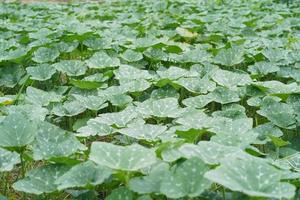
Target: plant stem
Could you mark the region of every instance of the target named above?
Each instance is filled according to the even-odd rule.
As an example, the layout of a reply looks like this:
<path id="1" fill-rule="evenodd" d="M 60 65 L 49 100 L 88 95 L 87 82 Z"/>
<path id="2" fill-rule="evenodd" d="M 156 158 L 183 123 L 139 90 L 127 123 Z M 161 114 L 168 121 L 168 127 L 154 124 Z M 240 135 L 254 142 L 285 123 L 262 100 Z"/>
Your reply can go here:
<path id="1" fill-rule="evenodd" d="M 255 126 L 258 126 L 259 124 L 257 115 L 255 115 Z"/>
<path id="2" fill-rule="evenodd" d="M 130 180 L 131 174 L 130 172 L 126 172 L 125 175 L 125 185 L 128 186 Z"/>
<path id="3" fill-rule="evenodd" d="M 18 103 L 20 96 L 22 93 L 25 87 L 26 83 L 28 79 L 28 77 L 24 82 L 19 90 L 15 100 L 15 104 L 19 104 Z"/>
<path id="4" fill-rule="evenodd" d="M 223 200 L 226 200 L 225 188 L 223 186 L 222 192 Z"/>
<path id="5" fill-rule="evenodd" d="M 3 194 L 6 196 L 7 196 L 7 192 L 9 185 L 9 174 L 7 171 L 4 175 L 4 181 L 5 181 Z"/>
<path id="6" fill-rule="evenodd" d="M 23 149 L 20 155 L 21 163 L 21 178 L 24 178 L 26 173 L 25 163 L 24 156 L 24 151 Z M 23 196 L 23 200 L 26 200 L 27 199 L 27 195 L 24 191 Z"/>

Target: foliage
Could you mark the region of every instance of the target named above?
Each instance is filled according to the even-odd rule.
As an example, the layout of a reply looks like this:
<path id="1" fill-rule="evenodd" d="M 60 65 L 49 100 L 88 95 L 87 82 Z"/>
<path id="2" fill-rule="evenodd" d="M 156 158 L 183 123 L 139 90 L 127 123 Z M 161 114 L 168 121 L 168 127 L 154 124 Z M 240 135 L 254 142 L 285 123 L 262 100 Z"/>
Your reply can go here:
<path id="1" fill-rule="evenodd" d="M 300 21 L 299 2 L 295 1 L 288 5 L 267 0 L 200 1 L 196 0 L 118 0 L 93 3 L 75 3 L 61 4 L 39 3 L 30 4 L 14 3 L 0 3 L 0 192 L 0 199 L 74 199 L 138 200 L 193 199 L 197 200 L 240 199 L 299 199 L 300 189 L 300 148 L 299 144 L 300 108 Z"/>

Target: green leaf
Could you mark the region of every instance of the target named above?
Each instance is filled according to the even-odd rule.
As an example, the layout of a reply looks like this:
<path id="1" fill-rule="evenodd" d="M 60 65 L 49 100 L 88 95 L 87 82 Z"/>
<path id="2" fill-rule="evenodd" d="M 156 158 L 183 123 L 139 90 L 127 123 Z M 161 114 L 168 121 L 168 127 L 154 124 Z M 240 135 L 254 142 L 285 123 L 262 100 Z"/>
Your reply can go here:
<path id="1" fill-rule="evenodd" d="M 181 164 L 165 175 L 162 181 L 160 190 L 162 194 L 163 194 L 170 198 L 179 198 L 187 196 L 190 197 L 195 197 L 200 195 L 204 190 L 209 188 L 211 183 L 204 177 L 205 172 L 209 171 L 209 166 L 204 163 L 198 158 L 192 158 L 187 160 Z"/>
<path id="2" fill-rule="evenodd" d="M 0 86 L 4 86 L 9 88 L 13 88 L 14 87 L 20 82 L 22 78 L 25 73 L 25 71 L 21 66 L 17 65 L 12 65 L 14 66 L 10 66 L 0 67 Z"/>
<path id="3" fill-rule="evenodd" d="M 84 150 L 85 146 L 78 141 L 72 134 L 58 127 L 47 122 L 43 122 L 38 125 L 38 132 L 36 136 L 36 139 L 33 145 L 33 156 L 35 160 L 45 160 L 53 158 L 67 157 L 73 154 L 78 150 Z"/>
<path id="4" fill-rule="evenodd" d="M 132 66 L 126 65 L 121 65 L 118 69 L 114 71 L 114 72 L 116 79 L 123 80 L 132 80 L 147 79 L 151 79 L 152 77 L 152 75 L 146 70 L 142 70 Z"/>
<path id="5" fill-rule="evenodd" d="M 73 167 L 67 172 L 56 180 L 55 185 L 56 183 L 58 185 L 58 189 L 61 190 L 69 188 L 80 187 L 85 187 L 91 185 L 95 186 L 98 185 L 102 184 L 105 180 L 111 176 L 112 172 L 111 170 L 105 167 L 98 165 L 97 165 L 90 161 L 86 161 L 86 162 L 76 165 Z"/>
<path id="6" fill-rule="evenodd" d="M 280 127 L 289 129 L 293 128 L 296 121 L 295 118 L 295 114 L 293 109 L 290 105 L 283 103 L 277 102 L 273 100 L 263 104 L 260 110 L 257 111 L 258 114 L 264 116 L 274 124 Z"/>
<path id="7" fill-rule="evenodd" d="M 49 112 L 46 108 L 42 108 L 41 106 L 35 105 L 26 104 L 24 105 L 13 105 L 8 107 L 4 107 L 5 112 L 9 114 L 14 113 L 22 113 L 25 117 L 26 118 L 33 121 L 39 121 L 44 120 L 46 116 Z"/>
<path id="8" fill-rule="evenodd" d="M 83 44 L 90 48 L 94 50 L 106 49 L 110 49 L 112 44 L 112 39 L 111 37 L 99 38 L 89 38 L 91 37 L 88 38 L 82 42 L 84 43 Z"/>
<path id="9" fill-rule="evenodd" d="M 170 86 L 165 86 L 167 87 L 163 87 L 152 91 L 151 94 L 151 99 L 162 99 L 170 97 L 179 98 L 179 94 L 178 93 L 174 88 Z"/>
<path id="10" fill-rule="evenodd" d="M 30 120 L 23 115 L 19 113 L 10 113 L 0 124 L 0 146 L 5 147 L 22 147 L 32 143 L 36 135 L 37 130 L 36 127 L 36 123 Z"/>
<path id="11" fill-rule="evenodd" d="M 294 154 L 291 154 L 293 155 L 287 157 L 283 159 L 283 161 L 287 161 L 290 166 L 294 169 L 299 172 L 300 170 L 300 153 L 298 152 Z"/>
<path id="12" fill-rule="evenodd" d="M 85 96 L 74 94 L 72 95 L 86 108 L 95 111 L 102 109 L 108 106 L 108 104 L 104 103 L 108 100 L 106 98 L 99 96 Z"/>
<path id="13" fill-rule="evenodd" d="M 235 147 L 227 146 L 210 141 L 200 141 L 197 145 L 191 144 L 185 144 L 180 147 L 179 150 L 182 153 L 183 157 L 190 158 L 197 157 L 199 158 L 206 163 L 210 165 L 216 165 L 220 163 L 221 159 L 222 159 L 238 152 L 242 152 L 239 148 Z"/>
<path id="14" fill-rule="evenodd" d="M 229 146 L 237 146 L 243 149 L 256 140 L 258 134 L 256 132 L 252 132 L 250 131 L 252 128 L 253 124 L 253 120 L 250 118 L 245 118 L 233 120 L 225 119 L 227 120 L 222 120 L 217 119 L 211 121 L 211 126 L 210 131 L 216 133 L 216 135 L 212 136 L 211 141 L 213 141 L 217 143 Z"/>
<path id="15" fill-rule="evenodd" d="M 87 60 L 86 61 L 87 65 L 91 68 L 99 69 L 108 68 L 114 68 L 120 65 L 120 60 L 118 58 L 112 57 L 111 57 L 106 53 L 102 51 L 98 52 L 96 52 L 92 57 Z"/>
<path id="16" fill-rule="evenodd" d="M 176 67 L 170 66 L 172 67 L 168 67 L 170 68 L 163 70 L 159 70 L 155 72 L 159 75 L 159 78 L 162 79 L 175 80 L 185 76 L 189 74 L 189 71 L 186 70 L 182 68 Z"/>
<path id="17" fill-rule="evenodd" d="M 270 138 L 276 147 L 282 147 L 290 144 L 290 142 L 286 141 L 283 140 L 283 139 L 276 137 L 275 137 L 271 135 L 267 136 Z"/>
<path id="18" fill-rule="evenodd" d="M 214 59 L 214 61 L 218 64 L 224 65 L 227 66 L 233 66 L 242 63 L 244 59 L 243 57 L 244 53 L 243 49 L 239 47 L 235 46 L 228 49 L 221 49 Z"/>
<path id="19" fill-rule="evenodd" d="M 100 136 L 104 136 L 112 134 L 114 131 L 114 129 L 110 126 L 106 124 L 104 124 L 100 122 L 98 122 L 97 118 L 96 118 L 88 121 L 86 126 L 82 127 L 79 130 L 78 128 L 78 132 L 76 135 L 80 137 L 85 137 L 98 135 Z"/>
<path id="20" fill-rule="evenodd" d="M 32 60 L 38 63 L 42 63 L 53 62 L 59 55 L 60 54 L 58 50 L 54 48 L 39 47 L 34 53 L 34 55 L 32 59 Z"/>
<path id="21" fill-rule="evenodd" d="M 200 95 L 195 97 L 191 97 L 183 100 L 183 104 L 189 107 L 202 108 L 208 104 L 208 103 L 213 102 L 213 101 L 218 103 L 225 104 L 229 103 L 238 102 L 240 99 L 238 93 L 234 91 L 228 89 L 224 87 L 217 87 L 215 90 L 210 93 L 209 93 L 206 95 Z"/>
<path id="22" fill-rule="evenodd" d="M 59 62 L 52 65 L 55 69 L 61 72 L 65 73 L 69 76 L 79 76 L 84 75 L 87 69 L 87 67 L 84 62 L 83 62 L 79 60 L 63 60 Z"/>
<path id="23" fill-rule="evenodd" d="M 229 118 L 234 120 L 235 119 L 247 118 L 247 116 L 245 112 L 246 111 L 245 107 L 242 106 L 238 104 L 229 104 L 227 105 L 223 105 L 222 107 L 222 111 L 216 111 L 212 113 L 212 116 L 215 117 L 224 117 Z"/>
<path id="24" fill-rule="evenodd" d="M 148 176 L 139 177 L 135 177 L 131 179 L 129 183 L 129 187 L 131 190 L 140 194 L 157 193 L 159 193 L 162 180 L 163 180 L 164 176 L 168 171 L 169 169 L 169 165 L 165 163 L 161 163 L 157 165 L 154 165 L 148 175 Z"/>
<path id="25" fill-rule="evenodd" d="M 127 49 L 121 56 L 122 58 L 128 62 L 136 62 L 143 59 L 143 57 L 142 53 L 136 52 L 130 49 Z"/>
<path id="26" fill-rule="evenodd" d="M 89 90 L 98 88 L 102 86 L 103 84 L 102 82 L 98 82 L 94 81 L 84 80 L 70 79 L 70 84 L 71 84 L 78 88 L 83 89 L 89 89 Z"/>
<path id="27" fill-rule="evenodd" d="M 175 98 L 164 98 L 166 99 L 161 99 L 157 100 L 149 99 L 138 105 L 137 109 L 139 113 L 141 113 L 145 118 L 153 116 L 158 117 L 166 117 L 175 118 L 179 116 L 182 112 L 182 108 L 181 110 L 178 103 L 178 100 Z"/>
<path id="28" fill-rule="evenodd" d="M 176 119 L 176 123 L 178 123 L 182 125 L 184 125 L 184 127 L 191 129 L 198 129 L 200 130 L 211 127 L 210 126 L 210 122 L 211 120 L 209 116 L 208 116 L 202 111 L 194 109 L 187 109 L 180 117 Z"/>
<path id="29" fill-rule="evenodd" d="M 151 85 L 152 84 L 147 81 L 143 79 L 139 79 L 141 80 L 132 80 L 120 81 L 121 87 L 120 85 L 120 89 L 124 92 L 122 93 L 129 92 L 142 92 L 150 88 Z"/>
<path id="30" fill-rule="evenodd" d="M 0 107 L 3 106 L 5 106 L 13 104 L 14 100 L 13 98 L 9 97 L 0 97 Z"/>
<path id="31" fill-rule="evenodd" d="M 197 48 L 195 49 L 188 49 L 181 54 L 173 54 L 172 58 L 181 63 L 202 63 L 208 61 L 210 61 L 212 56 L 210 56 L 212 55 L 203 49 Z"/>
<path id="32" fill-rule="evenodd" d="M 149 195 L 145 195 L 138 197 L 137 200 L 152 200 L 151 196 Z"/>
<path id="33" fill-rule="evenodd" d="M 14 165 L 19 164 L 21 162 L 19 154 L 15 153 L 16 152 L 11 152 L 2 148 L 0 148 L 0 172 L 11 171 L 14 167 Z"/>
<path id="34" fill-rule="evenodd" d="M 169 59 L 169 57 L 167 53 L 161 49 L 159 48 L 155 48 L 151 47 L 149 48 L 143 52 L 145 56 L 155 61 L 168 61 Z"/>
<path id="35" fill-rule="evenodd" d="M 45 193 L 51 193 L 57 190 L 57 186 L 54 182 L 65 173 L 68 171 L 69 167 L 64 166 L 60 165 L 49 165 L 33 169 L 27 173 L 25 178 L 20 180 L 13 184 L 13 188 L 18 191 L 39 195 Z"/>
<path id="36" fill-rule="evenodd" d="M 48 92 L 32 87 L 28 86 L 26 90 L 26 101 L 30 102 L 32 104 L 36 105 L 45 106 L 49 105 L 50 102 L 60 102 L 62 98 L 62 96 L 57 94 L 53 92 Z"/>
<path id="37" fill-rule="evenodd" d="M 263 144 L 269 141 L 270 141 L 270 137 L 268 136 L 272 135 L 274 137 L 281 137 L 283 134 L 283 132 L 276 126 L 272 123 L 271 122 L 263 124 L 262 124 L 255 127 L 252 131 L 258 133 L 258 137 L 256 138 L 260 141 L 258 142 Z"/>
<path id="38" fill-rule="evenodd" d="M 219 69 L 215 71 L 216 72 L 212 75 L 212 79 L 220 85 L 221 85 L 228 88 L 234 88 L 238 86 L 242 86 L 250 84 L 252 81 L 249 75 L 248 74 L 232 72 L 230 71 Z"/>
<path id="39" fill-rule="evenodd" d="M 256 62 L 255 64 L 248 67 L 248 71 L 253 75 L 266 75 L 270 73 L 273 73 L 279 71 L 280 68 L 276 65 L 276 63 L 267 62 L 263 61 L 259 62 Z"/>
<path id="40" fill-rule="evenodd" d="M 154 150 L 146 148 L 140 145 L 136 144 L 128 146 L 122 146 L 114 145 L 109 143 L 101 142 L 93 142 L 91 147 L 91 151 L 89 159 L 100 165 L 106 166 L 113 169 L 129 171 L 136 171 L 141 169 L 152 165 L 157 162 L 156 157 Z"/>
<path id="41" fill-rule="evenodd" d="M 217 168 L 206 173 L 205 177 L 212 181 L 222 185 L 230 189 L 230 190 L 242 192 L 250 196 L 260 197 L 275 198 L 286 198 L 288 199 L 293 197 L 295 193 L 295 186 L 288 183 L 279 182 L 283 173 L 284 172 L 268 164 L 265 160 L 248 156 L 249 157 L 244 158 L 234 157 L 228 157 L 222 161 L 221 165 Z"/>
<path id="42" fill-rule="evenodd" d="M 182 86 L 189 91 L 195 93 L 205 93 L 213 91 L 216 87 L 216 84 L 212 81 L 207 78 L 203 78 L 201 79 L 198 77 L 191 77 L 185 78 L 187 77 L 183 77 L 175 81 L 172 81 L 175 83 Z"/>
<path id="43" fill-rule="evenodd" d="M 133 100 L 131 96 L 124 94 L 116 94 L 118 95 L 113 95 L 109 97 L 108 97 L 110 102 L 113 106 L 124 107 L 132 102 Z"/>
<path id="44" fill-rule="evenodd" d="M 84 112 L 86 109 L 82 104 L 80 101 L 76 100 L 74 101 L 64 102 L 63 104 L 59 104 L 55 105 L 53 109 L 52 108 L 52 113 L 58 116 L 62 116 L 60 117 L 66 116 L 70 117 L 75 116 L 79 114 Z"/>
<path id="45" fill-rule="evenodd" d="M 112 191 L 113 192 L 104 199 L 107 200 L 134 200 L 134 196 L 133 192 L 132 192 L 128 189 L 126 187 L 122 187 L 122 186 L 118 188 Z"/>
<path id="46" fill-rule="evenodd" d="M 193 138 L 190 140 L 195 141 L 193 137 L 195 136 L 192 134 L 190 134 L 190 131 L 187 131 L 188 134 L 184 134 L 184 136 L 188 139 L 184 140 L 183 139 L 179 140 L 179 139 L 176 140 L 174 136 L 174 134 L 168 136 L 171 137 L 171 141 L 168 141 L 165 143 L 160 144 L 159 148 L 156 151 L 164 161 L 169 162 L 174 162 L 182 158 L 182 154 L 181 153 L 178 149 L 180 145 L 185 142 L 189 140 L 190 139 L 189 138 Z M 177 132 L 175 133 L 179 135 Z M 196 136 L 197 137 L 199 134 L 196 135 Z M 166 137 L 168 137 L 167 134 Z M 164 139 L 163 136 L 162 138 Z M 171 129 L 170 131 L 172 131 Z M 186 133 L 185 131 L 184 133 Z"/>
<path id="47" fill-rule="evenodd" d="M 156 125 L 146 124 L 134 123 L 136 124 L 132 124 L 128 125 L 128 128 L 126 128 L 118 130 L 119 133 L 126 135 L 140 140 L 155 141 L 159 139 L 158 136 L 164 133 L 167 129 L 167 127 L 166 126 Z"/>
<path id="48" fill-rule="evenodd" d="M 299 93 L 300 91 L 300 86 L 296 83 L 285 84 L 281 82 L 274 80 L 270 81 L 258 82 L 256 82 L 252 84 L 257 87 L 261 90 L 267 93 L 272 95 L 287 94 Z"/>
<path id="49" fill-rule="evenodd" d="M 267 48 L 269 49 L 265 49 L 262 53 L 269 61 L 274 63 L 284 60 L 288 59 L 287 58 L 287 56 L 288 52 L 286 50 L 278 48 L 274 49 L 276 48 Z"/>
<path id="50" fill-rule="evenodd" d="M 118 127 L 124 127 L 130 122 L 134 119 L 138 117 L 139 113 L 138 115 L 136 108 L 128 106 L 127 108 L 120 112 L 105 113 L 101 115 L 97 118 L 95 120 L 100 123 L 110 125 L 114 125 Z"/>
<path id="51" fill-rule="evenodd" d="M 28 75 L 30 75 L 30 78 L 33 80 L 43 81 L 51 79 L 52 76 L 56 73 L 56 69 L 51 66 L 52 65 L 46 64 L 41 64 L 34 67 L 30 67 L 26 68 Z"/>
<path id="52" fill-rule="evenodd" d="M 181 36 L 187 38 L 193 38 L 197 36 L 199 34 L 191 32 L 190 31 L 186 29 L 181 27 L 177 27 L 176 30 L 177 33 Z"/>
<path id="53" fill-rule="evenodd" d="M 6 197 L 0 194 L 0 200 L 8 200 Z"/>
<path id="54" fill-rule="evenodd" d="M 74 49 L 76 49 L 78 47 L 79 43 L 78 41 L 66 42 L 62 41 L 58 43 L 55 45 L 55 49 L 56 48 L 62 53 L 68 53 L 74 51 Z"/>

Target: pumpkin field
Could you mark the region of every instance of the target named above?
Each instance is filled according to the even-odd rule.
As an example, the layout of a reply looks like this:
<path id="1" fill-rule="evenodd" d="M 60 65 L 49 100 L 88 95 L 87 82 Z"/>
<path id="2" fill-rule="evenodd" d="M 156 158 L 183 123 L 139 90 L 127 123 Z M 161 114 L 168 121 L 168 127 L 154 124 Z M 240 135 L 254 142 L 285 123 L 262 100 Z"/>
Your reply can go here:
<path id="1" fill-rule="evenodd" d="M 245 0 L 104 0 L 89 2 L 0 2 L 0 200 L 174 200 L 300 200 L 300 1 Z"/>

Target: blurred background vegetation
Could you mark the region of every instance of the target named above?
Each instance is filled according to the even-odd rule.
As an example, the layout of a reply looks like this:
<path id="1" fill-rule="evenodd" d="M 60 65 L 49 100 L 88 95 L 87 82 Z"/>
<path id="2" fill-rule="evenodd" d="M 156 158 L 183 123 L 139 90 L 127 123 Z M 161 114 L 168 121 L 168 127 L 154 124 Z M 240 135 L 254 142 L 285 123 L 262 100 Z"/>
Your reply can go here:
<path id="1" fill-rule="evenodd" d="M 2 2 L 23 2 L 27 3 L 34 2 L 55 2 L 68 3 L 76 1 L 76 2 L 80 1 L 81 2 L 100 2 L 104 0 L 2 0 Z M 195 1 L 204 2 L 210 4 L 222 4 L 226 3 L 231 0 L 197 0 Z M 269 0 L 275 3 L 286 3 L 288 5 L 292 3 L 297 0 Z M 157 0 L 153 0 L 154 3 Z M 121 0 L 119 1 L 123 1 L 125 0 Z M 0 1 L 1 3 L 1 0 Z"/>

